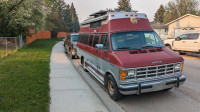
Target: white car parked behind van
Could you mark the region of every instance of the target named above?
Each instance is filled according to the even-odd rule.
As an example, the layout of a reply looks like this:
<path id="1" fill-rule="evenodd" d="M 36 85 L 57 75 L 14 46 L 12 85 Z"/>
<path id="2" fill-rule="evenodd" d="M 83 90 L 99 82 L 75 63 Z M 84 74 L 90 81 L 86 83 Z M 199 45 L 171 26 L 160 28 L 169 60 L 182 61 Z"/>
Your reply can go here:
<path id="1" fill-rule="evenodd" d="M 164 44 L 171 49 L 172 49 L 179 52 L 181 54 L 186 54 L 186 52 L 189 52 L 200 53 L 200 33 L 190 33 L 186 34 L 183 34 L 180 36 L 174 39 L 169 39 L 164 41 Z"/>

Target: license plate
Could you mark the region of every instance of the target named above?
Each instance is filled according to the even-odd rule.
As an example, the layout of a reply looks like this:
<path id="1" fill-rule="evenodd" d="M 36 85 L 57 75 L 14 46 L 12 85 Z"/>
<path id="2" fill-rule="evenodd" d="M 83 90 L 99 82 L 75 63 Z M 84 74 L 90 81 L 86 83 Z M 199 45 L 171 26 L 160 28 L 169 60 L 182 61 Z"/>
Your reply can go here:
<path id="1" fill-rule="evenodd" d="M 155 91 L 159 91 L 164 89 L 164 83 L 160 83 L 153 85 L 154 92 Z"/>

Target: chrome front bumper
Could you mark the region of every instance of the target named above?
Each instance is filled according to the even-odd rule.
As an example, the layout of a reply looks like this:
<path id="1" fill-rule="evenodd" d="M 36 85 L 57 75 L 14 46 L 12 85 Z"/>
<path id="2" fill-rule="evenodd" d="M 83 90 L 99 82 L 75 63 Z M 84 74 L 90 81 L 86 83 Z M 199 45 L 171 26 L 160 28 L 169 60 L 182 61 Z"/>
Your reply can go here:
<path id="1" fill-rule="evenodd" d="M 140 82 L 129 84 L 121 84 L 119 87 L 119 89 L 120 93 L 125 95 L 136 94 L 140 95 L 141 93 L 145 93 L 150 92 L 163 90 L 175 87 L 178 87 L 183 84 L 186 79 L 186 77 L 182 75 L 179 75 L 177 76 L 166 78 L 161 79 L 157 80 L 148 81 Z"/>

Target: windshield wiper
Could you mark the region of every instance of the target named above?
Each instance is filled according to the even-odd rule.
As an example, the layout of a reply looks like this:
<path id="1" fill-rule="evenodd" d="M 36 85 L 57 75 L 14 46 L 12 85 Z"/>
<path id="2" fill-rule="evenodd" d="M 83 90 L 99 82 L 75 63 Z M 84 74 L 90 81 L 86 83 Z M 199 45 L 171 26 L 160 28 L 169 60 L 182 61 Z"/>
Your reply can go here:
<path id="1" fill-rule="evenodd" d="M 132 50 L 141 50 L 141 48 L 131 48 L 133 49 L 129 49 Z"/>

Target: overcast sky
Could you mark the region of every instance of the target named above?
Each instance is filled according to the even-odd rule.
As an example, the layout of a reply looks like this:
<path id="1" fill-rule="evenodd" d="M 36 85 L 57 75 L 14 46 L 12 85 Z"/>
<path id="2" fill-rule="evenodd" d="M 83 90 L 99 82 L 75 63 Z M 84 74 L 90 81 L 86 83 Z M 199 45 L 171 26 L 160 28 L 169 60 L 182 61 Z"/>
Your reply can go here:
<path id="1" fill-rule="evenodd" d="M 71 4 L 73 1 L 75 8 L 76 8 L 80 23 L 81 22 L 82 22 L 91 14 L 100 10 L 104 10 L 108 8 L 112 8 L 112 9 L 116 8 L 118 4 L 117 5 L 118 0 L 66 0 L 64 1 L 68 4 Z M 166 4 L 171 0 L 130 0 L 132 5 L 132 9 L 137 10 L 142 13 L 146 13 L 151 21 L 152 21 L 155 13 L 157 9 L 158 9 L 161 4 Z"/>

